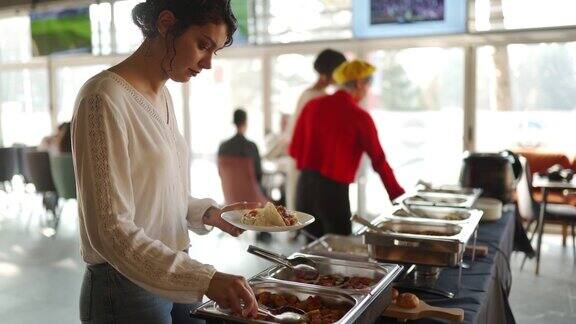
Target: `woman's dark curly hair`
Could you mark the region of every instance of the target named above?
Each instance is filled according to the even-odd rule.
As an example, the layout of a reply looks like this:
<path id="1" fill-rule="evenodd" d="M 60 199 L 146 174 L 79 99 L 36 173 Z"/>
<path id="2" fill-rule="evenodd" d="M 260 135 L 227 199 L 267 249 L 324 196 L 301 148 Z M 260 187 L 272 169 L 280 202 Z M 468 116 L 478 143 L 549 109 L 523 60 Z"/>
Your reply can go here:
<path id="1" fill-rule="evenodd" d="M 157 24 L 158 17 L 161 12 L 165 10 L 171 11 L 177 19 L 176 24 L 170 32 L 174 37 L 178 37 L 186 31 L 189 26 L 201 26 L 209 23 L 218 24 L 225 23 L 227 27 L 227 38 L 224 46 L 232 45 L 232 36 L 237 28 L 237 20 L 231 9 L 230 0 L 146 0 L 148 1 L 137 4 L 132 11 L 132 17 L 134 22 L 141 30 L 145 38 L 153 38 L 158 35 Z"/>

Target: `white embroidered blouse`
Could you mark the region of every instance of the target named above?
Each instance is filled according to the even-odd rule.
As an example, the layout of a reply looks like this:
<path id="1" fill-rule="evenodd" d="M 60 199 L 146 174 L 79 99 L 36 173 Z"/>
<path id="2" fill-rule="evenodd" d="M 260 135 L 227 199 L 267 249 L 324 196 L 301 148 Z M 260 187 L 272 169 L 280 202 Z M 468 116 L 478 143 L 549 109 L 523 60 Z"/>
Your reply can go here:
<path id="1" fill-rule="evenodd" d="M 163 89 L 166 106 L 163 114 L 120 76 L 110 71 L 103 71 L 86 82 L 80 91 L 76 101 L 72 125 L 72 142 L 78 197 L 81 250 L 84 261 L 90 265 L 107 262 L 128 278 L 147 290 L 170 299 L 175 302 L 188 303 L 201 300 L 215 271 L 213 267 L 193 260 L 183 251 L 189 247 L 188 228 L 202 235 L 210 230 L 202 224 L 202 216 L 208 208 L 217 204 L 211 199 L 196 199 L 189 196 L 189 183 L 186 169 L 188 165 L 188 149 L 184 138 L 179 134 L 174 114 L 173 105 L 167 90 Z"/>

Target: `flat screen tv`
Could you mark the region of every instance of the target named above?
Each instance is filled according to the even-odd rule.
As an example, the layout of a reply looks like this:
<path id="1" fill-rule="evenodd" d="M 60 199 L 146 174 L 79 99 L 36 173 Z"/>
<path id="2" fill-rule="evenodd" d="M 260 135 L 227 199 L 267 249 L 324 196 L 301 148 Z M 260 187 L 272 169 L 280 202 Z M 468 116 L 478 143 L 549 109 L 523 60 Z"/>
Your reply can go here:
<path id="1" fill-rule="evenodd" d="M 415 36 L 439 34 L 457 33 L 466 32 L 466 1 L 459 0 L 353 0 L 354 32 L 355 36 L 361 38 Z"/>
<path id="2" fill-rule="evenodd" d="M 88 6 L 79 8 L 71 8 L 41 11 L 34 11 L 30 13 L 31 30 L 33 45 L 33 56 L 41 56 L 55 54 L 78 53 L 90 53 L 92 45 L 91 36 L 91 28 L 89 10 Z"/>

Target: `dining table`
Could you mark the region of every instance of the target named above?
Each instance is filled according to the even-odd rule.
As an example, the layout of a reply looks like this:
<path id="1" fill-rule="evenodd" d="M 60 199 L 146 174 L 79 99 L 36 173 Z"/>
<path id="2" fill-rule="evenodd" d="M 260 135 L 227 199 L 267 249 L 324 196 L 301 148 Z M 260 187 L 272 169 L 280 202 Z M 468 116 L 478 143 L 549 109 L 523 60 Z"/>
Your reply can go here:
<path id="1" fill-rule="evenodd" d="M 540 188 L 542 195 L 536 231 L 537 231 L 536 263 L 535 272 L 538 276 L 540 269 L 541 250 L 544 227 L 544 220 L 550 191 L 555 190 L 576 190 L 576 178 L 572 179 L 569 181 L 560 181 L 550 180 L 548 177 L 535 173 L 532 179 L 532 187 L 536 188 Z"/>

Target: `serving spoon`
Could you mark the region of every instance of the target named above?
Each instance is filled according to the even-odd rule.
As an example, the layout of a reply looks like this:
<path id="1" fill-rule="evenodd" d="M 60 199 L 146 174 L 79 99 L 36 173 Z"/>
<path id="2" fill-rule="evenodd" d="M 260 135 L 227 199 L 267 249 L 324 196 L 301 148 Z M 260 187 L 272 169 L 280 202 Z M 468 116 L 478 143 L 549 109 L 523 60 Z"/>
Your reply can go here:
<path id="1" fill-rule="evenodd" d="M 289 259 L 282 255 L 278 254 L 272 252 L 249 244 L 247 251 L 248 252 L 257 256 L 286 267 L 293 271 L 294 275 L 299 278 L 306 280 L 314 280 L 318 278 L 319 272 L 317 264 L 312 260 L 308 258 L 302 257 L 297 257 Z"/>
<path id="2" fill-rule="evenodd" d="M 271 317 L 276 321 L 283 323 L 304 323 L 308 322 L 308 317 L 302 310 L 288 306 L 284 306 L 274 310 L 277 314 L 272 313 L 272 312 L 261 305 L 259 305 L 258 310 L 258 314 Z"/>

